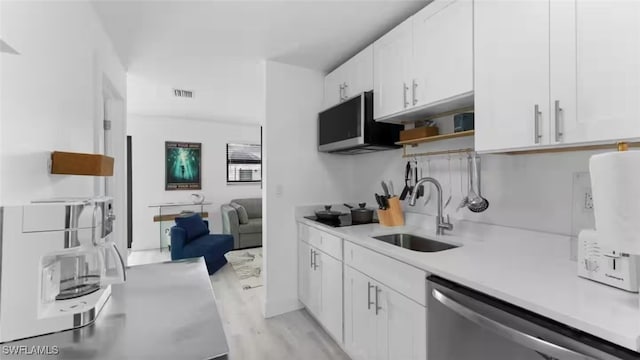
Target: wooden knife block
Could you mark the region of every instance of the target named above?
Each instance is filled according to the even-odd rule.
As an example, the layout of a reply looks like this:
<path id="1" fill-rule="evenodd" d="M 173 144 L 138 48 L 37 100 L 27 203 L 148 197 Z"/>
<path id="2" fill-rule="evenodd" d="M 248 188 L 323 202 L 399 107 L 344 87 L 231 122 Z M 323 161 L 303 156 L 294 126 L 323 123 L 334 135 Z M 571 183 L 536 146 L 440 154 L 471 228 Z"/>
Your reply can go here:
<path id="1" fill-rule="evenodd" d="M 378 210 L 378 218 L 381 225 L 386 226 L 403 226 L 405 222 L 404 221 L 404 215 L 400 201 L 398 197 L 393 197 L 388 199 L 389 208 L 385 210 Z"/>

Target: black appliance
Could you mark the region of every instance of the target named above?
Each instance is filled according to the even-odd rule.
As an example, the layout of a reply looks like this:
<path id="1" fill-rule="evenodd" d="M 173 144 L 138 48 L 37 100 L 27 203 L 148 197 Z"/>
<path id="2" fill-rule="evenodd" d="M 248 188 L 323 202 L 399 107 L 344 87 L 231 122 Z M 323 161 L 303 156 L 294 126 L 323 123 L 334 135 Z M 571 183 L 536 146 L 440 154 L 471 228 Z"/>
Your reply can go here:
<path id="1" fill-rule="evenodd" d="M 339 216 L 337 220 L 333 221 L 334 220 L 321 220 L 314 216 L 305 216 L 305 218 L 310 220 L 315 221 L 328 226 L 335 227 L 342 227 L 349 226 L 364 225 L 362 224 L 353 224 L 352 219 L 350 214 L 344 214 L 346 215 Z M 373 219 L 371 223 L 379 223 L 378 219 Z"/>
<path id="2" fill-rule="evenodd" d="M 399 140 L 399 132 L 404 129 L 403 125 L 391 124 L 376 122 L 373 116 L 373 91 L 362 93 L 319 113 L 318 122 L 318 151 L 345 154 L 358 154 L 400 148 L 394 143 Z"/>

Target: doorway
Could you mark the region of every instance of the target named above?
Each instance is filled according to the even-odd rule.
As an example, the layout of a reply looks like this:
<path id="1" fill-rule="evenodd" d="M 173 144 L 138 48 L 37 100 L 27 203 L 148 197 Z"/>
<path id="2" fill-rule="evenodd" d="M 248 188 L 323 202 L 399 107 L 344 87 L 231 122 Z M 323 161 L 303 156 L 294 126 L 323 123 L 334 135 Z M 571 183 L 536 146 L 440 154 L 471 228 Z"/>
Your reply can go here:
<path id="1" fill-rule="evenodd" d="M 127 135 L 126 144 L 127 170 L 127 248 L 131 250 L 132 244 L 133 232 L 133 228 L 132 226 L 133 222 L 132 189 L 132 180 L 133 175 L 132 166 L 132 137 Z"/>
<path id="2" fill-rule="evenodd" d="M 102 154 L 114 158 L 114 176 L 96 177 L 94 181 L 94 196 L 108 196 L 114 199 L 113 207 L 116 218 L 114 225 L 113 237 L 118 248 L 123 249 L 127 246 L 127 233 L 128 221 L 126 201 L 127 184 L 126 179 L 126 139 L 125 135 L 126 125 L 125 100 L 109 78 L 104 73 L 100 73 L 97 83 L 98 91 L 96 100 L 101 106 L 100 112 L 96 118 L 94 137 L 94 153 Z"/>

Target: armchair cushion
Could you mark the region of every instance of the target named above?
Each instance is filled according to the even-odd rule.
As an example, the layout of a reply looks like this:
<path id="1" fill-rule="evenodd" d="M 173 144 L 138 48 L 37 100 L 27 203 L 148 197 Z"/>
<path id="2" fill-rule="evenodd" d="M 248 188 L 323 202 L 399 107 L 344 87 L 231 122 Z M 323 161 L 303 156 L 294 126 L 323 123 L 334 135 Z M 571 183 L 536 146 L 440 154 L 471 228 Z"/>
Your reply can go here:
<path id="1" fill-rule="evenodd" d="M 209 234 L 209 230 L 207 225 L 198 213 L 196 213 L 186 216 L 176 217 L 175 219 L 176 225 L 184 230 L 186 234 L 185 243 L 187 243 L 201 236 Z"/>
<path id="2" fill-rule="evenodd" d="M 239 223 L 242 224 L 247 224 L 249 223 L 249 219 L 248 214 L 244 206 L 241 205 L 235 202 L 231 202 L 230 204 L 236 211 L 238 215 Z"/>
<path id="3" fill-rule="evenodd" d="M 256 219 L 249 219 L 249 223 L 245 224 L 239 226 L 239 232 L 240 234 L 244 234 L 261 233 L 262 231 L 262 220 L 263 219 L 260 218 Z"/>
<path id="4" fill-rule="evenodd" d="M 236 203 L 243 206 L 247 212 L 249 219 L 258 218 L 262 218 L 262 198 L 247 198 L 245 199 L 234 199 L 230 202 Z"/>

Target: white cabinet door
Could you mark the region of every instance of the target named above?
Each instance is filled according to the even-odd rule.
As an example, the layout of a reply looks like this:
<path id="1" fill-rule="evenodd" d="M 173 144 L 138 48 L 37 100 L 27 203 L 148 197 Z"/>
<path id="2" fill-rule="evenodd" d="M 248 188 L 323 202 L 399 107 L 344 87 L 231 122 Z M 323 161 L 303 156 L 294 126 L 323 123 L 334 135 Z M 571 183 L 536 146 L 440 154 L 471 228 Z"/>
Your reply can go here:
<path id="1" fill-rule="evenodd" d="M 473 91 L 473 4 L 471 0 L 436 0 L 413 16 L 413 70 L 415 81 L 412 81 L 412 105 L 419 106 L 432 103 Z"/>
<path id="2" fill-rule="evenodd" d="M 381 308 L 379 311 L 378 320 L 381 324 L 377 328 L 385 328 L 383 332 L 379 331 L 379 344 L 386 347 L 386 356 L 380 356 L 377 358 L 392 360 L 398 359 L 409 360 L 422 360 L 427 358 L 427 319 L 426 308 L 393 290 L 378 284 L 378 288 L 380 291 L 378 295 L 378 301 Z"/>
<path id="3" fill-rule="evenodd" d="M 317 260 L 319 264 L 317 269 L 321 271 L 321 316 L 320 321 L 325 328 L 338 342 L 343 343 L 343 267 L 341 262 L 328 255 L 323 253 L 319 253 Z"/>
<path id="4" fill-rule="evenodd" d="M 563 142 L 567 143 L 635 138 L 640 136 L 640 1 L 571 1 L 573 13 L 566 11 L 561 14 L 568 14 L 563 17 L 552 18 L 568 24 L 564 37 L 575 40 L 575 46 L 566 46 L 570 50 L 575 50 L 575 59 L 569 57 L 569 61 L 573 60 L 576 67 L 572 72 L 575 76 L 575 83 L 556 81 L 561 86 L 570 87 L 576 85 L 575 105 L 571 103 L 572 98 L 561 99 L 559 95 L 551 99 L 555 106 L 555 100 L 559 100 L 562 109 L 560 123 Z M 552 67 L 556 64 L 556 57 L 551 57 Z M 555 5 L 551 8 L 552 14 L 559 5 Z M 559 36 L 552 32 L 551 37 Z M 571 27 L 572 21 L 576 26 Z"/>
<path id="5" fill-rule="evenodd" d="M 402 111 L 410 106 L 411 65 L 412 51 L 412 21 L 408 19 L 386 34 L 373 44 L 374 62 L 374 118 L 378 119 Z"/>
<path id="6" fill-rule="evenodd" d="M 324 109 L 329 108 L 339 103 L 342 99 L 343 93 L 342 88 L 344 84 L 345 80 L 342 73 L 340 67 L 327 75 L 326 75 L 324 83 Z"/>
<path id="7" fill-rule="evenodd" d="M 311 260 L 312 256 L 311 247 L 306 243 L 302 241 L 298 241 L 298 299 L 307 307 L 309 307 L 311 278 L 311 272 L 313 271 L 311 267 Z"/>
<path id="8" fill-rule="evenodd" d="M 373 45 L 370 45 L 333 71 L 325 76 L 324 93 L 324 109 L 329 108 L 347 99 L 366 91 L 371 91 L 373 88 Z"/>
<path id="9" fill-rule="evenodd" d="M 569 141 L 576 142 L 576 96 L 577 92 L 576 81 L 576 23 L 575 15 L 576 1 L 561 1 L 555 0 L 550 2 L 550 114 L 550 125 L 548 129 L 548 134 L 551 144 L 561 144 Z"/>
<path id="10" fill-rule="evenodd" d="M 376 322 L 376 339 L 375 343 L 376 349 L 376 360 L 388 360 L 401 359 L 398 357 L 394 357 L 395 354 L 390 353 L 389 341 L 390 331 L 388 321 L 389 307 L 386 288 L 376 282 L 373 292 L 374 302 L 374 311 Z"/>
<path id="11" fill-rule="evenodd" d="M 320 261 L 321 253 L 315 248 L 311 247 L 311 257 L 312 261 L 310 269 L 309 280 L 309 295 L 307 309 L 319 319 L 321 318 L 322 310 L 322 273 Z"/>
<path id="12" fill-rule="evenodd" d="M 368 277 L 345 265 L 344 270 L 344 340 L 345 349 L 353 360 L 369 360 L 376 359 L 376 329 L 377 325 L 372 300 L 374 285 Z"/>
<path id="13" fill-rule="evenodd" d="M 346 98 L 350 98 L 366 91 L 371 91 L 373 88 L 373 45 L 370 45 L 345 63 L 344 66 L 345 82 L 346 86 L 344 92 Z"/>
<path id="14" fill-rule="evenodd" d="M 474 5 L 475 117 L 475 147 L 477 151 L 484 151 L 514 149 L 549 143 L 549 4 L 549 0 L 513 1 L 476 0 Z"/>

